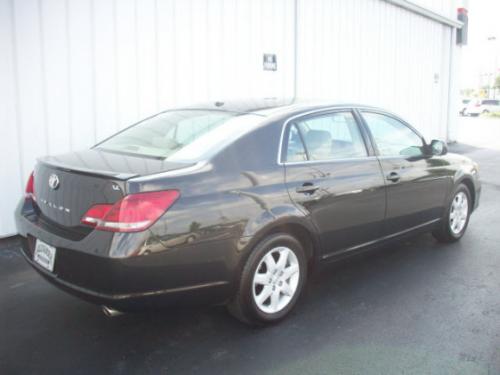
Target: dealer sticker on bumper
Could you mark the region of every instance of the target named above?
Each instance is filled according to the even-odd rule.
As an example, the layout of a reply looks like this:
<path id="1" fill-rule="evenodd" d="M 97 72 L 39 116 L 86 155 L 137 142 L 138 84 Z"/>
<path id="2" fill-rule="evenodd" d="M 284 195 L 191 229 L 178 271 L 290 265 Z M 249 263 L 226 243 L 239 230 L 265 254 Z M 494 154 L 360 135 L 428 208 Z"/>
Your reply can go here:
<path id="1" fill-rule="evenodd" d="M 45 243 L 38 239 L 37 238 L 36 242 L 33 260 L 44 268 L 52 272 L 53 272 L 54 265 L 56 253 L 56 248 Z"/>

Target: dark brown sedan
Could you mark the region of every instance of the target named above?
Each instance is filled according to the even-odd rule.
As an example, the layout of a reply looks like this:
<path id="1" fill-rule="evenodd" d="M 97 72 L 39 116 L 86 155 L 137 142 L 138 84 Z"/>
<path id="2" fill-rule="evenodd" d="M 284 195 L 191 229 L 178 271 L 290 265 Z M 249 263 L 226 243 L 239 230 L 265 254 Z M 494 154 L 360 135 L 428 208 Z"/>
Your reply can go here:
<path id="1" fill-rule="evenodd" d="M 27 261 L 46 279 L 67 291 L 102 306 L 110 314 L 156 306 L 187 304 L 227 304 L 233 315 L 246 322 L 261 324 L 279 321 L 293 309 L 304 287 L 310 267 L 353 255 L 416 232 L 431 231 L 440 242 L 458 241 L 465 233 L 470 215 L 478 205 L 480 194 L 477 164 L 464 157 L 448 153 L 445 143 L 438 141 L 426 142 L 414 128 L 395 115 L 379 109 L 365 106 L 310 103 L 269 103 L 219 103 L 165 111 L 132 126 L 87 150 L 39 159 L 16 213 L 17 228 L 24 240 L 23 251 Z"/>

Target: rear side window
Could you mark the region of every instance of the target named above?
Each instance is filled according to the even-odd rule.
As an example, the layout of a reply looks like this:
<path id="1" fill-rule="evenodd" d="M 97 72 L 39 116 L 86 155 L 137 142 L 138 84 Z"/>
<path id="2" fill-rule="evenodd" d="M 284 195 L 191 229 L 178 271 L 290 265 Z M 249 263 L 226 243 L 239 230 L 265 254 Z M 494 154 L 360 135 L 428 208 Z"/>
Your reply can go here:
<path id="1" fill-rule="evenodd" d="M 367 157 L 367 151 L 364 142 L 357 124 L 351 112 L 339 112 L 305 119 L 296 122 L 290 129 L 287 153 L 287 161 L 318 160 L 330 160 L 361 157 Z"/>
<path id="2" fill-rule="evenodd" d="M 376 113 L 363 112 L 363 116 L 376 144 L 381 156 L 418 156 L 423 154 L 423 141 L 419 135 L 403 123 L 392 117 Z"/>

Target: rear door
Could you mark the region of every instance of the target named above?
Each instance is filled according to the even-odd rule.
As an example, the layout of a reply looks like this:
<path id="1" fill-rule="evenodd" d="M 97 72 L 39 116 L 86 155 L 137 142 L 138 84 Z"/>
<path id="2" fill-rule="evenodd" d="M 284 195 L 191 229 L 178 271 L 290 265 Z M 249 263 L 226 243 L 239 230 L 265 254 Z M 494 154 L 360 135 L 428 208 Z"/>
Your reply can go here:
<path id="1" fill-rule="evenodd" d="M 365 135 L 357 122 L 355 114 L 349 110 L 338 111 L 308 115 L 290 120 L 285 127 L 282 161 L 285 166 L 287 187 L 292 200 L 308 214 L 319 231 L 325 258 L 342 252 L 346 252 L 360 245 L 374 240 L 381 236 L 382 227 L 385 211 L 385 197 L 384 182 L 379 163 L 377 159 L 367 146 Z"/>
<path id="2" fill-rule="evenodd" d="M 449 181 L 448 164 L 439 158 L 427 155 L 423 138 L 410 126 L 394 116 L 385 113 L 373 111 L 361 111 L 362 115 L 377 150 L 387 185 L 387 211 L 384 230 L 384 235 L 390 235 L 432 222 L 441 218 L 444 206 L 446 194 L 449 187 Z"/>

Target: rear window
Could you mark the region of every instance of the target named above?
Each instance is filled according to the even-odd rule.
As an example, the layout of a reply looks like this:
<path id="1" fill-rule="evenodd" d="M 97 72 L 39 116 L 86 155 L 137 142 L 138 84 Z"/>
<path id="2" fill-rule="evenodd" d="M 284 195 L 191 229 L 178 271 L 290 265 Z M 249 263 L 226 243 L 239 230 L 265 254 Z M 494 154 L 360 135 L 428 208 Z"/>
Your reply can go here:
<path id="1" fill-rule="evenodd" d="M 197 161 L 255 127 L 259 116 L 251 114 L 243 114 L 223 111 L 209 110 L 174 110 L 161 113 L 140 122 L 130 127 L 95 146 L 98 150 L 156 158 L 172 161 Z"/>

